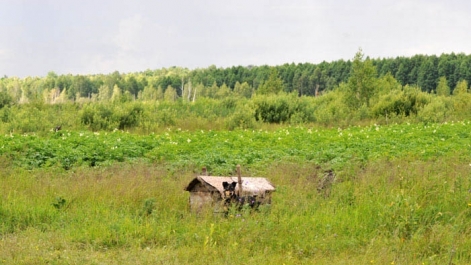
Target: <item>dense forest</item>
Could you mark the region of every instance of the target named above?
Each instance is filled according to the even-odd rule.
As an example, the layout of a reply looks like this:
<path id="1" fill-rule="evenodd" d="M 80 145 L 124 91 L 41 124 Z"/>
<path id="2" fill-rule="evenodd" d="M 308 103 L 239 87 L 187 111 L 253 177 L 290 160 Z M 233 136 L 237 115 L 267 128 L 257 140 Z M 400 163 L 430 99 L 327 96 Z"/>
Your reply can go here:
<path id="1" fill-rule="evenodd" d="M 220 126 L 231 129 L 239 127 L 245 128 L 256 127 L 256 122 L 273 123 L 300 123 L 311 122 L 325 125 L 342 124 L 346 125 L 363 120 L 389 121 L 395 118 L 413 117 L 425 122 L 468 117 L 471 103 L 468 92 L 471 81 L 471 55 L 462 54 L 420 55 L 405 57 L 374 59 L 366 57 L 360 49 L 352 60 L 341 60 L 316 64 L 286 64 L 278 66 L 237 66 L 226 68 L 211 67 L 192 70 L 176 67 L 122 74 L 116 71 L 110 74 L 84 75 L 59 75 L 50 71 L 46 77 L 4 77 L 0 79 L 0 117 L 3 123 L 2 131 L 35 131 L 45 126 L 50 127 L 56 124 L 80 125 L 95 130 L 128 129 L 136 127 L 146 127 L 145 131 L 167 126 L 184 126 L 181 119 L 197 118 L 201 120 L 221 122 Z M 42 120 L 27 116 L 42 112 L 49 117 Z M 63 115 L 70 109 L 74 114 L 71 118 Z M 40 123 L 33 126 L 35 120 Z"/>

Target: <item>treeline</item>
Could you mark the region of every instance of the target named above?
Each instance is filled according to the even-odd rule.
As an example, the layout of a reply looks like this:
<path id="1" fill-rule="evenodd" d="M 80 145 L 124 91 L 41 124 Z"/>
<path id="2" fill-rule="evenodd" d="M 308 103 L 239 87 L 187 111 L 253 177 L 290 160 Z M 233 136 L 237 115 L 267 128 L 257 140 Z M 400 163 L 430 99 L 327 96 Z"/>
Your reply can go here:
<path id="1" fill-rule="evenodd" d="M 212 66 L 207 68 L 191 70 L 178 67 L 123 74 L 116 71 L 110 74 L 88 75 L 58 75 L 53 72 L 48 73 L 47 77 L 29 77 L 21 79 L 13 77 L 4 77 L 0 79 L 0 107 L 7 102 L 16 103 L 23 103 L 35 100 L 44 100 L 48 103 L 59 103 L 67 101 L 78 101 L 91 98 L 95 101 L 104 100 L 123 95 L 133 99 L 157 100 L 166 98 L 170 100 L 184 97 L 191 100 L 201 97 L 222 98 L 233 92 L 248 98 L 265 86 L 271 75 L 275 74 L 281 81 L 281 91 L 288 93 L 295 92 L 299 95 L 314 96 L 333 89 L 343 82 L 347 82 L 351 72 L 352 61 L 339 60 L 332 62 L 323 62 L 319 64 L 306 63 L 302 64 L 286 64 L 278 66 L 236 66 L 228 68 L 219 68 Z M 471 84 L 471 55 L 451 53 L 438 56 L 416 55 L 412 57 L 403 57 L 376 59 L 370 60 L 377 70 L 376 77 L 382 77 L 389 73 L 402 85 L 418 86 L 422 91 L 429 92 L 435 91 L 441 77 L 446 78 L 448 86 L 453 90 L 459 81 L 464 80 Z"/>
<path id="2" fill-rule="evenodd" d="M 123 75 L 116 72 L 109 75 L 77 76 L 58 76 L 53 73 L 44 78 L 2 78 L 0 94 L 0 132 L 46 132 L 59 125 L 72 130 L 112 131 L 118 129 L 147 133 L 161 131 L 169 127 L 188 129 L 215 129 L 260 128 L 267 124 L 314 124 L 339 127 L 369 123 L 383 124 L 393 122 L 438 122 L 471 119 L 471 96 L 468 78 L 470 55 L 415 56 L 411 58 L 374 60 L 365 57 L 361 49 L 351 61 L 338 61 L 330 64 L 247 67 L 220 69 L 212 67 L 190 71 L 182 68 L 174 68 Z M 234 88 L 225 80 L 225 75 L 237 73 Z M 288 67 L 293 67 L 293 79 L 299 82 L 285 82 Z M 327 70 L 319 70 L 321 66 L 339 70 L 333 74 L 321 74 Z M 304 69 L 306 79 L 298 78 L 297 69 Z M 254 79 L 238 79 L 250 75 L 245 73 L 257 73 Z M 413 69 L 403 76 L 405 65 Z M 437 68 L 428 68 L 437 63 Z M 308 80 L 305 84 L 298 80 Z M 311 76 L 307 68 L 313 71 Z M 87 90 L 81 91 L 84 86 Z"/>

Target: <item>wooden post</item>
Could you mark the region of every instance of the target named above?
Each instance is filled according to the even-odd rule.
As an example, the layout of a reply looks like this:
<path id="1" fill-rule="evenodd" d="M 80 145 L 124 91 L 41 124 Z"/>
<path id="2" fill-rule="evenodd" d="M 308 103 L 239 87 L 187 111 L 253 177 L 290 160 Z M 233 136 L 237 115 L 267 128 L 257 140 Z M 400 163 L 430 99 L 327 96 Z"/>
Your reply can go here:
<path id="1" fill-rule="evenodd" d="M 237 165 L 238 182 L 239 187 L 238 192 L 239 192 L 238 196 L 242 196 L 243 193 L 242 182 L 241 176 L 240 165 Z"/>

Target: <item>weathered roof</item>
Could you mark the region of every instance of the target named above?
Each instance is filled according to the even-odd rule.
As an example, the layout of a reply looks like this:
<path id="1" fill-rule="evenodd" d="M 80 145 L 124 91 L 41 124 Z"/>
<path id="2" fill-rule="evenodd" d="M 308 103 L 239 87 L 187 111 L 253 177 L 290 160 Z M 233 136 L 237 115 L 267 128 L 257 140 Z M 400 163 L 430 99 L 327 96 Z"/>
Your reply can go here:
<path id="1" fill-rule="evenodd" d="M 241 177 L 242 183 L 242 190 L 243 194 L 248 195 L 256 195 L 263 194 L 267 191 L 275 191 L 275 188 L 267 179 L 259 177 Z M 235 177 L 211 176 L 198 176 L 193 180 L 189 184 L 185 189 L 185 190 L 190 192 L 197 183 L 201 183 L 212 188 L 216 188 L 222 195 L 224 191 L 223 182 L 228 182 L 230 183 L 234 181 L 238 183 L 238 178 L 234 176 Z M 239 186 L 237 184 L 236 191 L 237 191 Z"/>

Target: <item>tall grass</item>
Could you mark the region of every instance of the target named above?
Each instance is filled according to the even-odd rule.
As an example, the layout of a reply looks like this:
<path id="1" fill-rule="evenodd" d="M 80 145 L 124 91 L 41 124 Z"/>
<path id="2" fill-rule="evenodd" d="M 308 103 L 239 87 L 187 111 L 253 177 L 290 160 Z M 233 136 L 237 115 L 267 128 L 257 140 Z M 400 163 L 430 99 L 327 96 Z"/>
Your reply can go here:
<path id="1" fill-rule="evenodd" d="M 267 177 L 277 186 L 272 205 L 254 213 L 246 211 L 230 214 L 226 217 L 214 214 L 209 209 L 206 213 L 196 214 L 188 210 L 188 194 L 182 190 L 195 175 L 194 170 L 170 171 L 163 165 L 152 165 L 144 163 L 123 164 L 94 168 L 79 168 L 67 171 L 57 168 L 29 171 L 21 169 L 11 169 L 0 172 L 0 263 L 9 264 L 259 264 L 447 264 L 469 264 L 471 260 L 470 220 L 471 212 L 471 166 L 455 156 L 435 161 L 377 160 L 364 165 L 353 164 L 336 174 L 336 180 L 328 192 L 319 192 L 317 188 L 324 171 L 316 165 L 308 163 L 279 163 L 275 166 L 264 168 L 248 168 L 244 170 L 248 175 Z"/>

